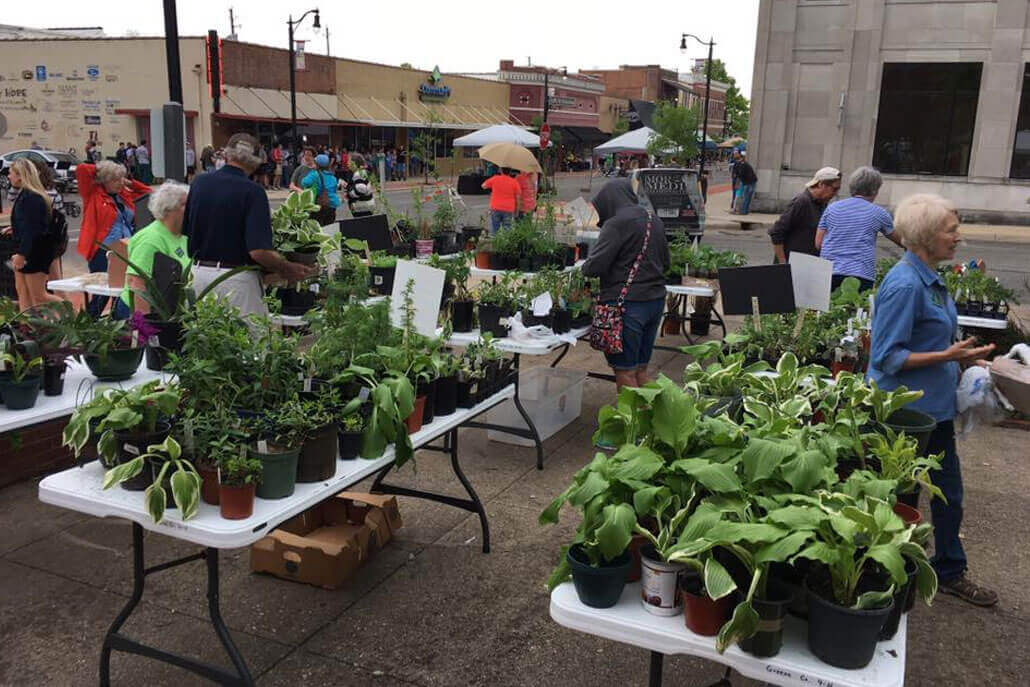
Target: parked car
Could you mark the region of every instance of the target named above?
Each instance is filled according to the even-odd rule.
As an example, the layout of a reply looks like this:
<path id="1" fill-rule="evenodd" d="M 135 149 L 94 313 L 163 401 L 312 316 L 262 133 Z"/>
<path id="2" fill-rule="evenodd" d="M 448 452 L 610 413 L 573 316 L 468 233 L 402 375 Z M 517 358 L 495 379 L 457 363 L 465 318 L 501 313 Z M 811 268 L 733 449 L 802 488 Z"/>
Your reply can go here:
<path id="1" fill-rule="evenodd" d="M 80 161 L 76 156 L 68 152 L 60 151 L 29 149 L 23 149 L 7 152 L 0 156 L 0 174 L 3 178 L 0 183 L 5 189 L 8 185 L 8 172 L 10 165 L 15 159 L 26 158 L 33 160 L 41 160 L 50 166 L 55 172 L 55 181 L 62 186 L 64 191 L 71 192 L 76 190 L 75 172 L 76 166 Z"/>
<path id="2" fill-rule="evenodd" d="M 667 234 L 680 233 L 694 239 L 700 239 L 704 232 L 705 222 L 705 208 L 696 169 L 665 167 L 663 168 L 649 168 L 636 170 L 635 174 L 640 181 L 642 193 L 647 196 L 657 216 L 661 218 Z"/>

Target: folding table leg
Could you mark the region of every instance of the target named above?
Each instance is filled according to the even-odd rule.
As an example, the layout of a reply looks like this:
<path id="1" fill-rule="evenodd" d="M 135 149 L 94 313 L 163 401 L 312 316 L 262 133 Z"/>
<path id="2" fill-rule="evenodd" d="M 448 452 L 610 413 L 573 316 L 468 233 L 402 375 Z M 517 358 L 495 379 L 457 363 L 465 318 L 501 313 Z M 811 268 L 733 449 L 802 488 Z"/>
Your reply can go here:
<path id="1" fill-rule="evenodd" d="M 661 687 L 663 681 L 662 676 L 664 655 L 656 651 L 651 651 L 650 660 L 649 687 Z"/>
<path id="2" fill-rule="evenodd" d="M 537 455 L 537 470 L 544 470 L 542 442 L 533 421 L 523 406 L 520 399 L 520 355 L 515 353 L 513 357 L 515 373 L 515 393 L 513 398 L 513 402 L 517 410 L 526 423 L 531 434 L 536 447 Z"/>

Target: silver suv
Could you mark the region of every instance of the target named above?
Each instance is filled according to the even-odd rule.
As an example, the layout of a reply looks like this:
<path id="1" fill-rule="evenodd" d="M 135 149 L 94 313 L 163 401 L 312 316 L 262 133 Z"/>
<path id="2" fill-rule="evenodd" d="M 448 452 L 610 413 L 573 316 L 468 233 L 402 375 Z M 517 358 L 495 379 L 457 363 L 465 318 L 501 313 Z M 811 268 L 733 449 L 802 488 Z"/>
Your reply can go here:
<path id="1" fill-rule="evenodd" d="M 8 152 L 0 156 L 0 184 L 5 188 L 9 185 L 8 178 L 10 164 L 16 159 L 25 158 L 35 161 L 43 161 L 54 170 L 55 178 L 59 185 L 64 185 L 67 191 L 74 191 L 76 186 L 75 179 L 75 170 L 80 161 L 76 156 L 68 152 L 47 150 L 29 149 L 22 149 Z"/>

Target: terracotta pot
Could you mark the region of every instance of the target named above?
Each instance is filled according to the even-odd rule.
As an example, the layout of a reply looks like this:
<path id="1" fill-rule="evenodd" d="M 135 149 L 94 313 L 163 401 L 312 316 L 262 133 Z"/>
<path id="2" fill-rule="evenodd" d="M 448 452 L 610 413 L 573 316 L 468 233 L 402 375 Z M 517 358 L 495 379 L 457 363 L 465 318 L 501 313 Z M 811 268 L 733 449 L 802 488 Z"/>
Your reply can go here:
<path id="1" fill-rule="evenodd" d="M 413 434 L 419 431 L 422 426 L 422 421 L 426 397 L 424 396 L 419 396 L 415 399 L 414 408 L 412 412 L 405 421 L 409 434 Z"/>
<path id="2" fill-rule="evenodd" d="M 920 511 L 915 508 L 899 501 L 895 504 L 893 509 L 895 513 L 902 518 L 907 525 L 919 525 L 922 521 L 922 515 Z"/>
<path id="3" fill-rule="evenodd" d="M 195 464 L 196 469 L 202 480 L 201 487 L 201 497 L 204 502 L 213 505 L 219 505 L 219 495 L 218 472 L 216 467 L 199 464 Z"/>
<path id="4" fill-rule="evenodd" d="M 733 596 L 729 595 L 718 600 L 711 600 L 703 590 L 699 595 L 683 589 L 680 592 L 682 600 L 686 627 L 696 634 L 704 636 L 716 636 L 722 627 L 729 618 L 734 606 Z"/>
<path id="5" fill-rule="evenodd" d="M 256 488 L 254 484 L 248 484 L 239 487 L 220 484 L 219 491 L 220 513 L 223 518 L 235 520 L 248 518 L 252 515 Z"/>
<path id="6" fill-rule="evenodd" d="M 475 254 L 475 266 L 480 269 L 490 269 L 490 261 L 491 253 L 488 251 L 480 251 Z"/>
<path id="7" fill-rule="evenodd" d="M 670 317 L 666 317 L 663 323 L 662 331 L 664 335 L 674 336 L 679 334 L 681 329 L 682 323 L 678 318 Z"/>
<path id="8" fill-rule="evenodd" d="M 841 372 L 854 372 L 856 360 L 852 359 L 851 360 L 837 361 L 833 361 L 831 364 L 831 372 L 834 379 L 836 379 Z"/>

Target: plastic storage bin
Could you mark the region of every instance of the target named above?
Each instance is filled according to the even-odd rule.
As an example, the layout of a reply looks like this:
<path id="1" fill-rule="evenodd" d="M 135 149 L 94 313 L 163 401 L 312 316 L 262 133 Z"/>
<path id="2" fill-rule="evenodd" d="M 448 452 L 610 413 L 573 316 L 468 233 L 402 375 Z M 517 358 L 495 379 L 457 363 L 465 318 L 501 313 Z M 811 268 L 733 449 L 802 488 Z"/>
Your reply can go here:
<path id="1" fill-rule="evenodd" d="M 519 391 L 521 403 L 531 418 L 542 440 L 547 439 L 576 419 L 581 414 L 583 384 L 587 376 L 586 372 L 546 367 L 535 367 L 520 372 L 520 384 Z M 489 411 L 487 423 L 529 429 L 511 399 Z M 532 440 L 517 436 L 491 430 L 487 432 L 489 440 L 524 446 L 534 446 Z"/>

